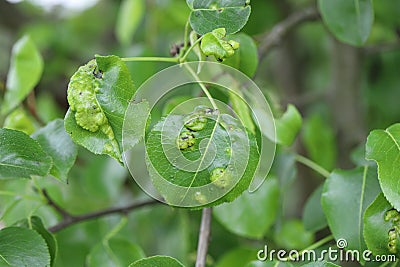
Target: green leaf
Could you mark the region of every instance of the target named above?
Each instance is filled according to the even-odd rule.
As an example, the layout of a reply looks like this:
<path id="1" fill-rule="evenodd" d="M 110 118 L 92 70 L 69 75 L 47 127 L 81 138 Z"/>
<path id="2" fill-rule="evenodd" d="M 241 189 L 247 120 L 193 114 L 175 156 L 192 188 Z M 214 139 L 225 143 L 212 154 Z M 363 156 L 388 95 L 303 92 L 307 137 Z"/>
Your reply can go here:
<path id="1" fill-rule="evenodd" d="M 243 33 L 239 33 L 234 35 L 228 36 L 229 39 L 238 42 L 240 45 L 233 56 L 225 60 L 224 63 L 237 69 L 244 73 L 250 77 L 254 76 L 258 66 L 258 54 L 256 45 L 253 39 L 249 36 Z"/>
<path id="2" fill-rule="evenodd" d="M 267 261 L 264 262 L 257 260 L 258 261 L 253 261 L 247 264 L 245 267 L 290 267 L 294 266 L 290 263 L 286 262 Z"/>
<path id="3" fill-rule="evenodd" d="M 314 191 L 308 199 L 304 207 L 302 221 L 303 219 L 304 226 L 306 230 L 315 232 L 316 231 L 320 230 L 327 226 L 327 223 L 326 218 L 321 205 L 321 199 L 323 187 L 323 185 L 321 185 Z"/>
<path id="4" fill-rule="evenodd" d="M 109 267 L 107 266 L 123 267 L 127 266 L 131 263 L 145 257 L 144 253 L 140 247 L 130 242 L 128 239 L 116 237 L 113 238 L 95 246 L 93 248 L 88 256 L 87 266 L 90 267 Z"/>
<path id="5" fill-rule="evenodd" d="M 128 70 L 124 62 L 119 58 L 115 56 L 96 56 L 96 59 L 81 67 L 78 70 L 72 77 L 68 89 L 68 100 L 70 107 L 65 118 L 65 127 L 75 143 L 83 146 L 95 154 L 107 154 L 122 163 L 122 128 L 124 116 L 128 104 L 134 93 L 135 89 Z"/>
<path id="6" fill-rule="evenodd" d="M 335 170 L 327 179 L 323 190 L 321 203 L 331 231 L 336 240 L 343 238 L 348 242 L 347 249 L 355 249 L 361 251 L 367 248 L 362 237 L 363 225 L 363 214 L 368 206 L 380 192 L 379 186 L 376 175 L 376 169 L 368 166 L 356 168 L 352 170 Z"/>
<path id="7" fill-rule="evenodd" d="M 275 120 L 276 132 L 276 137 L 277 143 L 287 146 L 290 146 L 294 141 L 301 127 L 302 123 L 302 118 L 295 106 L 289 104 L 285 113 L 279 118 Z"/>
<path id="8" fill-rule="evenodd" d="M 371 0 L 356 0 L 352 1 L 344 0 L 337 0 L 333 1 L 329 0 L 319 0 L 318 5 L 324 22 L 331 32 L 341 41 L 353 45 L 360 46 L 364 44 L 369 36 L 374 18 L 374 15 Z"/>
<path id="9" fill-rule="evenodd" d="M 66 132 L 64 127 L 64 123 L 62 119 L 58 119 L 49 123 L 44 127 L 35 132 L 32 136 L 33 139 L 37 140 L 47 154 L 52 157 L 53 165 L 49 173 L 65 182 L 67 181 L 67 176 L 69 171 L 73 165 L 77 156 L 77 147 L 72 141 L 70 137 Z"/>
<path id="10" fill-rule="evenodd" d="M 140 23 L 145 13 L 145 4 L 144 0 L 125 0 L 121 2 L 117 17 L 116 29 L 115 30 L 116 36 L 119 42 L 123 45 L 129 45 L 132 40 L 132 38 Z"/>
<path id="11" fill-rule="evenodd" d="M 35 230 L 36 232 L 40 234 L 43 239 L 44 239 L 49 250 L 51 261 L 51 266 L 54 266 L 55 259 L 57 254 L 57 241 L 54 235 L 49 232 L 48 231 L 43 224 L 40 218 L 36 216 L 34 216 L 27 219 L 22 220 L 16 223 L 15 226 L 27 228 Z"/>
<path id="12" fill-rule="evenodd" d="M 315 262 L 312 262 L 301 266 L 312 267 L 338 267 L 340 266 L 329 262 L 323 261 L 319 261 Z"/>
<path id="13" fill-rule="evenodd" d="M 400 210 L 400 194 L 398 188 L 398 182 L 400 178 L 400 124 L 395 124 L 384 130 L 374 130 L 369 134 L 366 145 L 366 158 L 377 162 L 378 166 L 378 171 L 379 181 L 383 192 L 388 201 L 397 209 Z"/>
<path id="14" fill-rule="evenodd" d="M 311 160 L 328 170 L 332 170 L 336 164 L 337 150 L 337 146 L 334 133 L 331 125 L 319 114 L 315 114 L 308 118 L 305 122 L 303 127 L 302 136 L 303 142 L 309 156 Z"/>
<path id="15" fill-rule="evenodd" d="M 200 106 L 196 108 L 194 112 L 188 115 L 171 115 L 156 124 L 148 136 L 146 143 L 148 169 L 154 185 L 169 204 L 188 207 L 201 206 L 211 206 L 226 202 L 230 202 L 242 193 L 249 186 L 258 165 L 259 155 L 255 137 L 250 133 L 234 118 L 226 114 L 220 114 L 212 109 Z"/>
<path id="16" fill-rule="evenodd" d="M 29 178 L 33 175 L 42 176 L 46 176 L 49 172 L 52 165 L 52 159 L 43 150 L 37 141 L 34 140 L 24 133 L 19 131 L 7 129 L 0 129 L 0 178 Z"/>
<path id="17" fill-rule="evenodd" d="M 158 256 L 154 256 L 142 259 L 135 262 L 128 266 L 131 267 L 152 267 L 156 266 L 175 267 L 184 267 L 182 263 L 181 263 L 177 260 L 171 257 L 167 256 L 163 256 L 157 255 Z"/>
<path id="18" fill-rule="evenodd" d="M 235 50 L 239 48 L 239 43 L 235 42 L 237 41 L 229 40 L 230 41 L 225 40 L 226 32 L 226 28 L 218 28 L 206 34 L 201 41 L 200 47 L 203 53 L 207 56 L 213 55 L 218 61 L 222 61 L 227 58 L 233 56 L 235 52 Z"/>
<path id="19" fill-rule="evenodd" d="M 234 93 L 230 91 L 229 92 L 229 98 L 232 105 L 232 107 L 239 118 L 243 124 L 251 133 L 255 134 L 256 131 L 255 128 L 254 122 L 252 118 L 251 111 L 248 105 L 244 99 L 242 92 L 236 89 L 232 88 L 230 88 L 236 92 Z"/>
<path id="20" fill-rule="evenodd" d="M 35 131 L 35 127 L 32 121 L 25 111 L 21 106 L 10 113 L 7 117 L 4 123 L 4 128 L 6 128 L 21 131 L 29 135 L 33 133 Z"/>
<path id="21" fill-rule="evenodd" d="M 275 234 L 274 239 L 278 246 L 288 249 L 303 249 L 311 244 L 312 244 L 314 238 L 312 233 L 306 230 L 305 230 L 304 226 L 302 222 L 298 220 L 287 220 L 283 222 L 281 227 Z"/>
<path id="22" fill-rule="evenodd" d="M 223 267 L 240 266 L 244 266 L 251 261 L 256 259 L 256 252 L 257 251 L 246 248 L 238 247 L 240 248 L 236 248 L 229 251 L 223 255 L 221 257 L 215 265 L 215 267 Z"/>
<path id="23" fill-rule="evenodd" d="M 162 111 L 162 115 L 165 116 L 166 116 L 173 111 L 175 107 L 176 107 L 180 104 L 192 98 L 191 96 L 181 95 L 183 96 L 177 96 L 167 101 L 164 106 Z"/>
<path id="24" fill-rule="evenodd" d="M 266 234 L 275 221 L 279 206 L 279 188 L 277 180 L 273 178 L 268 178 L 260 188 L 253 193 L 245 192 L 233 202 L 224 204 L 214 208 L 213 214 L 220 223 L 230 231 L 238 235 L 246 237 L 260 239 Z"/>
<path id="25" fill-rule="evenodd" d="M 29 36 L 24 36 L 17 41 L 13 47 L 12 52 L 9 72 L 7 76 L 6 91 L 1 111 L 3 115 L 8 113 L 21 103 L 21 102 L 38 83 L 42 74 L 43 68 L 43 60 L 35 45 Z"/>
<path id="26" fill-rule="evenodd" d="M 194 0 L 186 0 L 188 6 L 192 9 L 193 8 L 193 4 Z"/>
<path id="27" fill-rule="evenodd" d="M 364 216 L 364 236 L 368 249 L 371 250 L 374 255 L 385 255 L 394 254 L 398 257 L 400 257 L 399 240 L 400 236 L 399 227 L 399 221 L 400 215 L 385 198 L 381 193 L 367 209 Z M 391 242 L 388 240 L 394 240 Z"/>
<path id="28" fill-rule="evenodd" d="M 247 22 L 251 12 L 251 8 L 247 0 L 229 0 L 221 1 L 211 0 L 195 0 L 191 1 L 188 1 L 188 5 L 191 7 L 192 11 L 190 15 L 190 22 L 191 26 L 197 33 L 202 35 L 212 31 L 213 30 L 219 28 L 225 28 L 228 34 L 232 34 L 238 32 Z"/>
<path id="29" fill-rule="evenodd" d="M 50 265 L 50 255 L 49 250 L 42 236 L 34 230 L 18 227 L 8 227 L 0 230 L 0 266 L 13 266 L 17 267 L 24 266 L 41 267 Z"/>

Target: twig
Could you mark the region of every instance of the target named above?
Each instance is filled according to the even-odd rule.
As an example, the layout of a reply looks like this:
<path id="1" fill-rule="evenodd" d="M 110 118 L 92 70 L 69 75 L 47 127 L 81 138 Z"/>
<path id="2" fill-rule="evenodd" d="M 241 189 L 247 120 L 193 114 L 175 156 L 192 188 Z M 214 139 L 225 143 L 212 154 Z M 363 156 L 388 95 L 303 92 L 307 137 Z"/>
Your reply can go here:
<path id="1" fill-rule="evenodd" d="M 258 50 L 259 57 L 260 59 L 266 56 L 267 53 L 274 47 L 279 45 L 282 41 L 286 34 L 291 30 L 302 23 L 308 21 L 312 21 L 316 20 L 320 18 L 318 11 L 315 7 L 310 7 L 297 12 L 292 14 L 282 21 L 274 26 L 271 31 L 264 36 L 261 41 Z"/>
<path id="2" fill-rule="evenodd" d="M 113 214 L 119 214 L 117 213 L 126 214 L 134 210 L 146 206 L 153 205 L 159 203 L 157 200 L 150 199 L 122 207 L 111 208 L 95 212 L 79 215 L 73 216 L 75 215 L 69 215 L 69 217 L 65 217 L 61 222 L 49 228 L 48 230 L 53 233 L 61 230 L 70 226 L 74 224 L 93 219 Z"/>
<path id="3" fill-rule="evenodd" d="M 44 197 L 45 197 L 49 206 L 53 207 L 56 211 L 62 215 L 63 219 L 64 220 L 68 220 L 72 218 L 73 216 L 71 214 L 61 207 L 56 203 L 53 200 L 48 194 L 46 190 L 43 190 L 42 192 Z"/>
<path id="4" fill-rule="evenodd" d="M 42 126 L 46 125 L 45 124 L 45 123 L 40 117 L 37 112 L 36 105 L 36 101 L 35 92 L 32 90 L 29 94 L 27 98 L 27 103 L 26 101 L 27 107 L 30 113 L 37 122 Z"/>
<path id="5" fill-rule="evenodd" d="M 195 267 L 204 267 L 206 266 L 206 262 L 208 247 L 211 229 L 211 221 L 212 209 L 210 208 L 204 208 L 202 212 L 202 216 L 200 229 L 199 236 L 197 252 L 196 263 Z"/>

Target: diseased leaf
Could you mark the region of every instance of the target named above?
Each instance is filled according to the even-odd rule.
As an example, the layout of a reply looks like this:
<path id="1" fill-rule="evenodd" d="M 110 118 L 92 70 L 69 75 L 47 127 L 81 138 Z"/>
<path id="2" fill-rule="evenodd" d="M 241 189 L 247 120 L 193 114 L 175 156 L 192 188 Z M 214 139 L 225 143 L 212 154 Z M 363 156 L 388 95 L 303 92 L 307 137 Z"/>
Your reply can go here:
<path id="1" fill-rule="evenodd" d="M 218 28 L 204 35 L 203 40 L 202 38 L 200 47 L 203 53 L 207 56 L 213 55 L 218 61 L 222 61 L 227 58 L 233 56 L 235 52 L 235 50 L 239 48 L 239 43 L 235 41 L 231 40 L 225 40 L 226 32 L 225 28 Z"/>
<path id="2" fill-rule="evenodd" d="M 329 227 L 336 240 L 341 239 L 345 239 L 348 245 L 345 249 L 354 249 L 360 251 L 366 250 L 366 246 L 362 237 L 363 225 L 363 217 L 365 210 L 380 192 L 379 186 L 376 175 L 376 169 L 369 166 L 355 168 L 352 170 L 335 170 L 327 179 L 323 190 L 321 203 L 328 222 Z"/>
<path id="3" fill-rule="evenodd" d="M 287 146 L 290 146 L 294 141 L 301 127 L 302 123 L 302 118 L 295 106 L 289 104 L 285 113 L 279 118 L 275 120 L 276 132 L 276 137 L 277 143 Z"/>
<path id="4" fill-rule="evenodd" d="M 146 140 L 147 160 L 148 169 L 154 185 L 169 204 L 189 207 L 200 206 L 212 206 L 227 201 L 231 201 L 243 192 L 248 186 L 258 165 L 259 155 L 255 137 L 250 133 L 234 118 L 226 114 L 220 114 L 212 109 L 203 106 L 196 108 L 194 112 L 186 116 L 182 115 L 171 115 L 154 126 Z"/>
<path id="5" fill-rule="evenodd" d="M 70 107 L 65 118 L 65 127 L 75 143 L 83 146 L 95 154 L 107 154 L 122 163 L 122 128 L 124 116 L 128 104 L 134 93 L 135 89 L 128 70 L 124 62 L 116 56 L 96 56 L 96 59 L 81 67 L 78 70 L 72 77 L 68 89 L 68 100 Z"/>
<path id="6" fill-rule="evenodd" d="M 374 18 L 374 15 L 371 0 L 356 0 L 352 1 L 344 0 L 318 0 L 318 6 L 324 22 L 329 29 L 339 40 L 352 45 L 360 46 L 364 44 L 369 36 Z"/>
<path id="7" fill-rule="evenodd" d="M 37 48 L 29 36 L 24 36 L 17 41 L 13 47 L 9 71 L 7 76 L 6 91 L 1 109 L 1 114 L 5 115 L 21 103 L 21 102 L 38 83 L 42 74 L 43 68 L 43 60 Z"/>
<path id="8" fill-rule="evenodd" d="M 4 129 L 0 129 L 0 178 L 29 178 L 33 175 L 42 176 L 46 176 L 49 172 L 52 165 L 52 161 L 51 157 L 47 155 L 37 141 L 33 140 L 29 136 L 22 132 L 3 128 Z"/>
<path id="9" fill-rule="evenodd" d="M 57 241 L 54 235 L 49 232 L 48 231 L 43 224 L 40 218 L 36 216 L 34 216 L 27 219 L 22 220 L 16 223 L 15 226 L 27 228 L 35 230 L 36 232 L 40 234 L 43 239 L 44 239 L 49 250 L 51 261 L 51 266 L 54 266 L 54 262 L 57 254 Z"/>
<path id="10" fill-rule="evenodd" d="M 135 262 L 128 266 L 131 267 L 150 267 L 159 266 L 178 267 L 184 267 L 182 263 L 181 263 L 177 260 L 171 257 L 167 256 L 163 256 L 157 255 L 158 256 L 154 256 L 142 259 Z"/>
<path id="11" fill-rule="evenodd" d="M 378 165 L 378 173 L 380 185 L 384 194 L 387 199 L 396 209 L 400 210 L 400 195 L 399 184 L 398 182 L 400 178 L 400 124 L 395 124 L 384 130 L 374 130 L 369 134 L 366 145 L 366 158 L 375 161 Z"/>
<path id="12" fill-rule="evenodd" d="M 228 35 L 238 32 L 247 22 L 251 12 L 251 8 L 248 0 L 227 0 L 223 1 L 209 0 L 191 0 L 187 2 L 192 11 L 190 15 L 190 23 L 192 27 L 197 33 L 202 35 L 212 31 L 213 30 L 219 28 L 225 28 Z"/>
<path id="13" fill-rule="evenodd" d="M 240 44 L 239 48 L 235 52 L 235 54 L 231 57 L 226 59 L 223 63 L 233 67 L 239 70 L 247 75 L 247 76 L 252 77 L 255 73 L 257 69 L 258 65 L 258 54 L 256 45 L 253 39 L 249 36 L 243 33 L 239 33 L 237 34 L 228 36 L 227 38 L 234 41 L 238 42 Z"/>
<path id="14" fill-rule="evenodd" d="M 125 0 L 121 2 L 117 17 L 116 29 L 115 30 L 117 38 L 120 43 L 124 45 L 129 45 L 135 32 L 139 25 L 145 13 L 145 0 Z"/>
<path id="15" fill-rule="evenodd" d="M 371 250 L 374 255 L 385 255 L 394 254 L 398 257 L 400 257 L 400 246 L 399 242 L 400 234 L 399 228 L 400 216 L 399 212 L 395 210 L 381 193 L 367 209 L 364 216 L 364 229 L 363 233 L 368 249 Z"/>
<path id="16" fill-rule="evenodd" d="M 50 265 L 50 253 L 45 241 L 39 233 L 34 230 L 20 227 L 8 227 L 0 230 L 0 266 L 22 266 L 41 267 Z"/>
<path id="17" fill-rule="evenodd" d="M 277 180 L 274 178 L 268 178 L 260 188 L 253 193 L 245 192 L 233 202 L 214 207 L 213 214 L 222 225 L 235 234 L 246 237 L 260 239 L 264 236 L 275 221 L 279 206 L 279 188 Z"/>
<path id="18" fill-rule="evenodd" d="M 66 183 L 68 173 L 75 161 L 77 154 L 77 147 L 72 141 L 70 137 L 66 132 L 64 127 L 64 123 L 62 119 L 58 119 L 49 123 L 44 127 L 35 132 L 32 136 L 33 139 L 37 140 L 47 154 L 52 157 L 53 161 L 53 166 L 49 173 Z"/>

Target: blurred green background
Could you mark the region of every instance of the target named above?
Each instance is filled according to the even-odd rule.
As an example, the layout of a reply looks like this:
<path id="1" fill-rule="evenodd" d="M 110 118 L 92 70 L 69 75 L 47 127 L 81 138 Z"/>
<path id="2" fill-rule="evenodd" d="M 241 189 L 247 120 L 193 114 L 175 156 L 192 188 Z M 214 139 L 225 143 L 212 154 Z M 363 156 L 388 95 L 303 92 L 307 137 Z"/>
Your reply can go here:
<path id="1" fill-rule="evenodd" d="M 364 47 L 354 47 L 341 43 L 334 38 L 320 20 L 303 23 L 288 33 L 279 45 L 266 52 L 260 60 L 254 79 L 271 103 L 274 112 L 278 117 L 285 110 L 288 103 L 293 103 L 303 115 L 304 123 L 301 134 L 294 146 L 294 150 L 309 157 L 330 171 L 336 167 L 348 168 L 354 165 L 352 159 L 359 159 L 366 137 L 371 129 L 387 127 L 400 120 L 400 81 L 399 77 L 400 55 L 399 43 L 400 25 L 400 1 L 382 0 L 374 1 L 375 19 L 371 35 Z M 0 98 L 4 93 L 12 46 L 21 36 L 28 34 L 39 48 L 45 63 L 43 77 L 34 92 L 38 116 L 44 122 L 63 117 L 67 109 L 66 92 L 69 79 L 79 66 L 87 62 L 97 54 L 105 55 L 114 54 L 121 57 L 146 56 L 169 56 L 171 47 L 182 42 L 184 27 L 190 11 L 184 0 L 140 0 L 143 9 L 135 14 L 138 23 L 133 36 L 124 36 L 123 27 L 118 22 L 123 12 L 120 1 L 103 0 L 83 1 L 23 1 L 16 3 L 0 0 Z M 241 213 L 249 207 L 247 202 L 238 200 L 234 207 L 218 207 L 214 211 L 209 263 L 214 266 L 243 266 L 249 261 L 255 259 L 255 253 L 267 243 L 273 247 L 303 248 L 325 234 L 324 223 L 321 231 L 306 231 L 301 220 L 305 200 L 322 181 L 318 174 L 296 164 L 292 154 L 280 147 L 269 180 L 258 194 L 258 200 L 250 204 L 254 214 Z M 16 196 L 0 195 L 0 220 L 5 226 L 32 214 L 37 214 L 44 218 L 47 226 L 54 225 L 60 218 L 53 210 L 36 199 L 32 183 L 42 185 L 60 205 L 73 214 L 80 214 L 113 206 L 124 205 L 147 196 L 137 186 L 128 172 L 110 158 L 94 155 L 80 148 L 79 157 L 69 176 L 69 183 L 65 185 L 55 180 L 34 180 L 0 181 L 0 190 L 17 192 Z M 172 256 L 189 265 L 194 263 L 200 217 L 200 212 L 175 209 L 161 205 L 143 208 L 130 214 L 128 224 L 117 234 L 121 238 L 125 238 L 141 247 L 134 250 L 146 255 L 163 254 Z M 95 247 L 121 218 L 117 215 L 78 224 L 57 233 L 59 252 L 56 266 L 82 266 Z M 258 45 L 275 25 L 292 13 L 316 4 L 311 0 L 253 0 L 250 20 L 242 31 L 252 37 Z M 133 62 L 128 64 L 134 82 L 137 87 L 150 76 L 169 65 L 169 63 Z M 237 221 L 248 215 L 253 221 L 244 226 Z M 40 127 L 32 122 L 32 127 Z M 35 121 L 28 115 L 30 121 Z"/>

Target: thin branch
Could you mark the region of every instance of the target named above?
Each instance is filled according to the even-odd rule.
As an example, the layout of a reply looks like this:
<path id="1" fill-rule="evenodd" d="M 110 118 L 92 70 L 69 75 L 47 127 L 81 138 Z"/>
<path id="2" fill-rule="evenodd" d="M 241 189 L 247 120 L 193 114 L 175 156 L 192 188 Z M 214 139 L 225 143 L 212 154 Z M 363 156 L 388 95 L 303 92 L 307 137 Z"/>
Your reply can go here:
<path id="1" fill-rule="evenodd" d="M 157 204 L 159 203 L 158 201 L 152 199 L 146 200 L 126 206 L 122 207 L 111 208 L 95 212 L 79 215 L 75 216 L 71 215 L 69 217 L 65 217 L 61 222 L 49 228 L 48 230 L 53 233 L 61 230 L 70 226 L 74 224 L 93 219 L 113 214 L 126 214 L 136 209 L 146 206 Z"/>
<path id="2" fill-rule="evenodd" d="M 32 90 L 29 94 L 27 98 L 27 107 L 30 113 L 37 122 L 42 126 L 46 125 L 45 124 L 45 123 L 40 117 L 37 112 L 36 105 L 36 101 L 35 92 Z"/>
<path id="3" fill-rule="evenodd" d="M 210 208 L 204 208 L 202 212 L 202 216 L 200 229 L 199 236 L 197 252 L 196 263 L 195 267 L 205 267 L 206 265 L 206 261 L 208 248 L 211 229 L 211 223 L 212 209 Z"/>
<path id="4" fill-rule="evenodd" d="M 292 14 L 282 21 L 274 26 L 271 31 L 264 36 L 261 41 L 258 50 L 259 58 L 261 59 L 266 56 L 272 48 L 279 45 L 282 41 L 288 32 L 292 31 L 291 30 L 304 22 L 310 21 L 314 21 L 320 18 L 318 11 L 315 7 L 310 7 L 299 11 Z"/>
<path id="5" fill-rule="evenodd" d="M 48 194 L 46 190 L 43 190 L 42 193 L 46 200 L 47 200 L 47 204 L 52 207 L 59 213 L 62 215 L 64 221 L 65 220 L 69 220 L 73 217 L 71 214 L 61 207 L 56 203 L 54 201 Z"/>
<path id="6" fill-rule="evenodd" d="M 296 161 L 308 167 L 321 175 L 326 178 L 327 178 L 330 176 L 330 172 L 325 169 L 321 166 L 313 161 L 305 157 L 298 154 L 295 157 Z"/>

